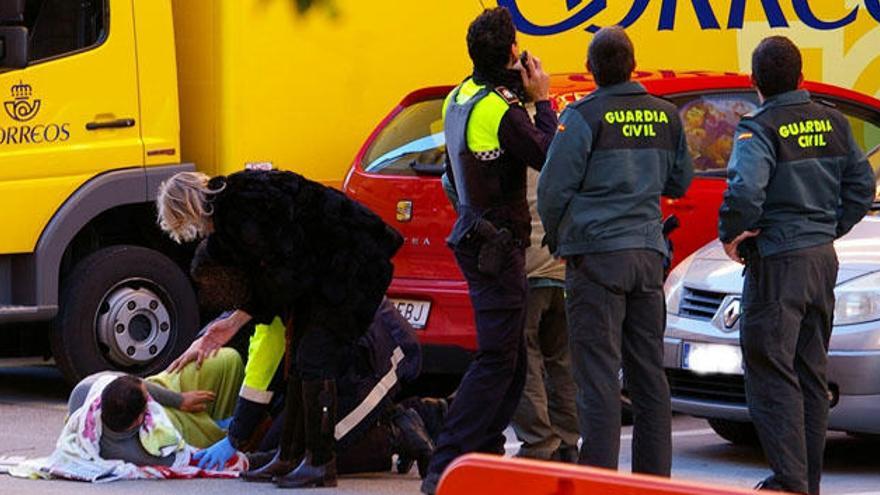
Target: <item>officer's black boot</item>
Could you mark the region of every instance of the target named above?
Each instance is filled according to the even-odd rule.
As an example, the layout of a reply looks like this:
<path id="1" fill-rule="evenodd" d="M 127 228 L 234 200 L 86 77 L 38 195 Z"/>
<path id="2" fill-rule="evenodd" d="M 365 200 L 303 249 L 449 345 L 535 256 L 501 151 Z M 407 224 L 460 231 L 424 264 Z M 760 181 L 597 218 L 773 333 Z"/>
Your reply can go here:
<path id="1" fill-rule="evenodd" d="M 397 469 L 402 474 L 409 471 L 413 460 L 417 462 L 420 476 L 424 478 L 427 472 L 428 465 L 434 450 L 434 444 L 429 435 L 422 419 L 414 409 L 407 409 L 397 406 L 391 419 L 392 447 L 399 457 Z"/>
<path id="2" fill-rule="evenodd" d="M 290 372 L 285 400 L 284 420 L 279 447 L 274 458 L 267 464 L 259 468 L 247 471 L 241 476 L 245 481 L 258 482 L 269 482 L 278 477 L 282 477 L 292 471 L 302 460 L 305 451 L 304 438 L 304 410 L 302 400 L 302 383 L 297 372 Z"/>
<path id="3" fill-rule="evenodd" d="M 443 426 L 449 407 L 447 400 L 434 398 L 421 398 L 412 407 L 419 415 L 423 421 L 430 437 L 436 443 Z"/>
<path id="4" fill-rule="evenodd" d="M 296 469 L 284 477 L 276 478 L 276 484 L 282 488 L 335 487 L 337 483 L 337 476 L 334 433 L 336 421 L 337 394 L 335 380 L 321 380 L 317 381 L 304 381 L 302 388 L 303 402 L 305 414 L 305 433 L 307 451 L 302 461 Z"/>

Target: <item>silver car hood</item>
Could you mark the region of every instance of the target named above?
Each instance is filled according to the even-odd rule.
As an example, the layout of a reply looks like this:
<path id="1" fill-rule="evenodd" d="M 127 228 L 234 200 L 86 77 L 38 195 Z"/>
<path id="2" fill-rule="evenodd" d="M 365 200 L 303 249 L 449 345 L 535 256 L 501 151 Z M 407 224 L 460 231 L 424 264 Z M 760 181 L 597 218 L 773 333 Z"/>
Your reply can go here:
<path id="1" fill-rule="evenodd" d="M 847 235 L 835 242 L 835 246 L 840 264 L 837 283 L 841 284 L 865 274 L 880 270 L 880 217 L 867 217 L 853 228 Z M 690 288 L 728 294 L 741 294 L 743 279 L 743 267 L 728 259 L 720 242 L 716 240 L 706 245 L 695 253 L 693 261 L 684 277 L 684 285 Z"/>

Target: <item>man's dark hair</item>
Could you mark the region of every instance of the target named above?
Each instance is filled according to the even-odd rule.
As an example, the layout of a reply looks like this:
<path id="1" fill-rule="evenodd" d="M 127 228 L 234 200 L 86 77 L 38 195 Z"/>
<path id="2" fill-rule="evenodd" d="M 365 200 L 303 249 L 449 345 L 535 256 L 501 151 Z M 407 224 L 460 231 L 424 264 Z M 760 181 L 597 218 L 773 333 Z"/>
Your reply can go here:
<path id="1" fill-rule="evenodd" d="M 104 426 L 116 432 L 123 432 L 131 428 L 136 420 L 146 410 L 146 398 L 140 378 L 129 375 L 124 375 L 110 382 L 103 390 L 101 396 L 101 419 Z"/>
<path id="2" fill-rule="evenodd" d="M 626 33 L 620 26 L 605 27 L 597 32 L 589 46 L 588 53 L 588 66 L 598 86 L 609 86 L 629 81 L 635 68 L 634 46 Z"/>
<path id="3" fill-rule="evenodd" d="M 799 84 L 802 72 L 802 59 L 800 51 L 792 41 L 783 36 L 773 36 L 763 40 L 754 51 L 752 55 L 752 71 L 754 83 L 765 97 L 769 97 L 786 92 L 796 90 Z"/>
<path id="4" fill-rule="evenodd" d="M 485 10 L 470 24 L 467 35 L 468 51 L 476 72 L 485 75 L 497 74 L 506 69 L 511 57 L 511 47 L 516 41 L 516 29 L 511 14 L 506 8 L 500 7 Z"/>

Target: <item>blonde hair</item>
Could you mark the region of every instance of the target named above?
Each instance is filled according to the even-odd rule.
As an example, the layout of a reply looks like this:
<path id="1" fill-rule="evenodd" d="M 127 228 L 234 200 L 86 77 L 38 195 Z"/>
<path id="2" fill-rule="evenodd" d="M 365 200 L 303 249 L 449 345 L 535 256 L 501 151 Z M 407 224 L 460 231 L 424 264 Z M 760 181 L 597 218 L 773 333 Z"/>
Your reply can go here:
<path id="1" fill-rule="evenodd" d="M 208 184 L 210 178 L 205 174 L 197 172 L 181 172 L 160 184 L 157 200 L 158 220 L 159 227 L 178 243 L 193 241 L 210 233 L 213 209 L 209 201 L 209 196 L 218 193 L 224 189 L 225 185 L 217 189 L 211 189 Z"/>

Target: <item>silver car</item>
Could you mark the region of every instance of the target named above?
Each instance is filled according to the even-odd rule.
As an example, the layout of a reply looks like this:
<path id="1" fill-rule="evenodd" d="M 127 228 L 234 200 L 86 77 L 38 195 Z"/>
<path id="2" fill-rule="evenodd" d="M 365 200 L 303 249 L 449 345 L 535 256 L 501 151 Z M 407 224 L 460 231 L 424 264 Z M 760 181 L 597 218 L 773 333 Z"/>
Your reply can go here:
<path id="1" fill-rule="evenodd" d="M 665 364 L 671 389 L 673 411 L 709 419 L 710 425 L 719 435 L 732 442 L 747 444 L 756 442 L 755 430 L 750 423 L 746 403 L 739 337 L 743 267 L 727 259 L 719 241 L 714 241 L 693 254 L 674 269 L 666 282 L 667 328 L 665 339 Z M 833 331 L 830 346 L 828 374 L 831 405 L 828 429 L 864 434 L 880 434 L 880 216 L 864 218 L 848 235 L 835 242 L 840 264 L 837 281 Z"/>

